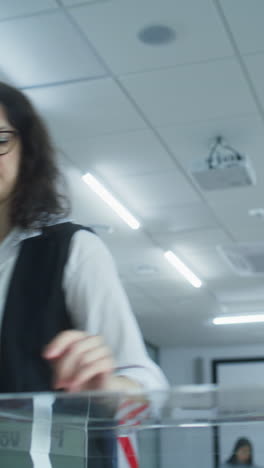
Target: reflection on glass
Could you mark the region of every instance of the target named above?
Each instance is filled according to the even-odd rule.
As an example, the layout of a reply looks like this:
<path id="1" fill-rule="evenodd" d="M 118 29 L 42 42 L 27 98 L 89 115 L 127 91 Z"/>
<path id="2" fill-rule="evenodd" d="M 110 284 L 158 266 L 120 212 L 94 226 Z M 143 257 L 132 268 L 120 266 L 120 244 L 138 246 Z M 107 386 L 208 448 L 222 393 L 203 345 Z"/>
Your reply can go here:
<path id="1" fill-rule="evenodd" d="M 229 389 L 206 386 L 178 387 L 165 392 L 140 393 L 132 394 L 99 392 L 74 394 L 50 393 L 0 396 L 0 467 L 50 468 L 69 467 L 111 468 L 116 467 L 124 468 L 156 466 L 167 468 L 174 467 L 213 467 L 221 465 L 226 461 L 223 457 L 227 448 L 221 435 L 226 431 L 229 435 L 230 444 L 234 445 L 237 439 L 236 434 L 241 434 L 241 440 L 250 434 L 248 438 L 254 447 L 254 466 L 262 466 L 263 450 L 258 441 L 264 429 L 264 411 L 263 388 Z M 236 466 L 249 466 L 248 459 L 240 458 Z M 150 442 L 155 434 L 156 443 L 155 452 Z M 241 443 L 235 452 L 241 451 Z M 147 453 L 150 446 L 152 453 Z"/>

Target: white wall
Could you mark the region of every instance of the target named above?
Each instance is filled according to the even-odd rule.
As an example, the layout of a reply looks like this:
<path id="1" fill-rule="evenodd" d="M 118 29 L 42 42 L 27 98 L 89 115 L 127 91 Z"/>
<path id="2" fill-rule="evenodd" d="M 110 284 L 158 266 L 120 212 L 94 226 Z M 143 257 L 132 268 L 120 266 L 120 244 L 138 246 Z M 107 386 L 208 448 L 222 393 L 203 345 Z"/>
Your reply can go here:
<path id="1" fill-rule="evenodd" d="M 186 348 L 164 348 L 160 350 L 160 365 L 172 385 L 185 385 L 197 383 L 196 376 L 196 362 L 197 358 L 201 358 L 203 376 L 202 383 L 212 383 L 211 378 L 211 362 L 215 359 L 231 359 L 259 357 L 264 359 L 264 336 L 263 339 L 263 345 L 219 347 L 208 347 Z"/>
<path id="2" fill-rule="evenodd" d="M 172 385 L 186 385 L 200 383 L 212 383 L 211 376 L 211 362 L 215 359 L 225 359 L 256 358 L 254 357 L 264 358 L 264 343 L 263 346 L 258 345 L 254 346 L 226 347 L 224 348 L 218 347 L 176 348 L 160 349 L 160 365 Z M 170 429 L 161 431 L 161 468 L 171 468 L 175 466 L 182 468 L 187 468 L 191 467 L 200 468 L 214 468 L 213 445 L 213 437 L 212 430 L 207 428 L 193 429 Z M 197 372 L 197 359 L 199 362 L 198 375 Z"/>

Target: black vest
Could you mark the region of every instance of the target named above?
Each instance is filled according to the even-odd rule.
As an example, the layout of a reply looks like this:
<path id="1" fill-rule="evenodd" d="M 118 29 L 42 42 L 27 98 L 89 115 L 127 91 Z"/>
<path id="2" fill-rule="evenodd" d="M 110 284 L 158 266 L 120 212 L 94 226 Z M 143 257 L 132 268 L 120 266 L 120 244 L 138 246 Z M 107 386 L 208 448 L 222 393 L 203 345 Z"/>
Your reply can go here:
<path id="1" fill-rule="evenodd" d="M 0 392 L 30 392 L 51 390 L 52 377 L 49 363 L 42 356 L 42 352 L 45 346 L 60 332 L 74 327 L 66 308 L 62 282 L 64 266 L 67 260 L 71 237 L 75 232 L 83 227 L 69 223 L 62 223 L 44 229 L 41 235 L 24 240 L 12 275 L 3 316 L 0 345 Z"/>
<path id="2" fill-rule="evenodd" d="M 1 329 L 0 352 L 0 393 L 31 392 L 52 391 L 52 374 L 49 362 L 42 358 L 42 352 L 45 346 L 61 331 L 74 328 L 71 318 L 66 308 L 64 293 L 62 285 L 64 267 L 68 258 L 70 242 L 74 233 L 81 229 L 92 230 L 67 222 L 45 228 L 41 235 L 24 240 L 17 259 L 11 279 L 6 301 Z M 116 452 L 113 434 L 107 430 L 103 433 L 91 434 L 92 443 L 88 443 L 90 447 L 89 454 L 93 460 L 91 467 L 106 468 L 115 466 Z M 102 409 L 94 407 L 91 412 L 95 414 L 101 413 Z M 58 400 L 57 410 L 62 405 L 68 404 Z"/>

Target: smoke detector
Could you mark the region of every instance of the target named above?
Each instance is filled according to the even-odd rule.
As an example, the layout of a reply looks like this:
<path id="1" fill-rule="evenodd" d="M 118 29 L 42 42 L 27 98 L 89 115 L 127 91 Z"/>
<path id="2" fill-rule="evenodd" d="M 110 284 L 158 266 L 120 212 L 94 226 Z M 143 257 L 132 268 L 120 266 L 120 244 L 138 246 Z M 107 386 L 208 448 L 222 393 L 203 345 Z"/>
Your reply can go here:
<path id="1" fill-rule="evenodd" d="M 145 27 L 139 31 L 138 36 L 139 40 L 145 44 L 153 46 L 158 46 L 167 44 L 175 40 L 176 36 L 175 30 L 167 25 L 159 24 L 153 24 Z"/>
<path id="2" fill-rule="evenodd" d="M 222 136 L 220 136 L 215 139 L 208 156 L 203 159 L 194 162 L 191 171 L 194 178 L 200 187 L 201 189 L 209 191 L 227 189 L 237 187 L 242 187 L 252 185 L 256 183 L 256 177 L 253 169 L 247 157 L 226 143 Z"/>
<path id="3" fill-rule="evenodd" d="M 264 243 L 256 243 L 252 244 L 242 243 L 237 245 L 231 246 L 218 246 L 217 249 L 220 254 L 228 264 L 235 272 L 241 276 L 249 276 L 264 275 Z"/>

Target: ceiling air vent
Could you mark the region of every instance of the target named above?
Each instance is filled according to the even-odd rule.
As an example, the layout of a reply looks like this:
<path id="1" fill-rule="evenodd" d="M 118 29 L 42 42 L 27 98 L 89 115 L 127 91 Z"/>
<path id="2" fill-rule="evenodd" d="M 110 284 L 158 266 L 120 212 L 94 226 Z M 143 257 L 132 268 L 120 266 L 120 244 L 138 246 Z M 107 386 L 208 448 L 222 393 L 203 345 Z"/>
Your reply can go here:
<path id="1" fill-rule="evenodd" d="M 232 268 L 235 272 L 242 276 L 249 276 L 260 275 L 264 274 L 264 243 L 252 244 L 241 243 L 235 246 L 219 246 L 218 249 L 219 252 Z"/>

